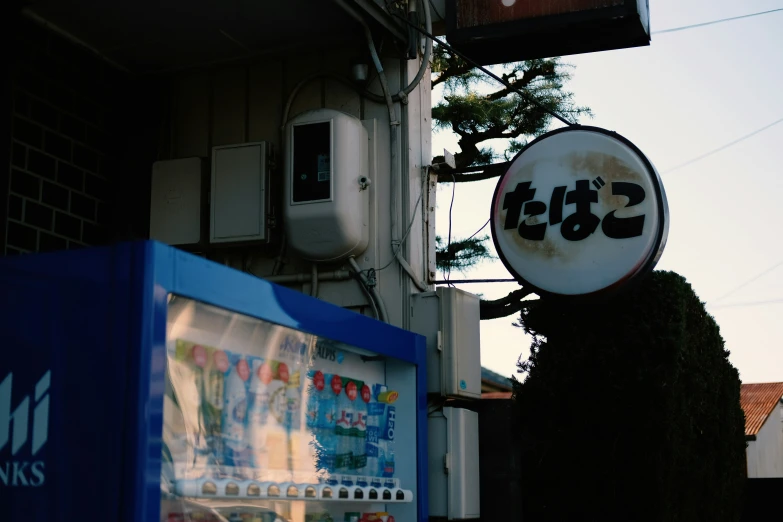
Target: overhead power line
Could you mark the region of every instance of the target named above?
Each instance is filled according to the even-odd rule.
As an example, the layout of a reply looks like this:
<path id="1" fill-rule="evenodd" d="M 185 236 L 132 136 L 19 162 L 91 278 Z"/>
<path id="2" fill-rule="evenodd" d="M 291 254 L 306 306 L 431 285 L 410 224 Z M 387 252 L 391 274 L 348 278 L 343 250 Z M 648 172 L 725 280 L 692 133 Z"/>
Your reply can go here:
<path id="1" fill-rule="evenodd" d="M 660 34 L 683 31 L 726 22 L 753 17 L 769 14 L 777 12 L 783 11 L 783 8 L 778 8 L 776 9 L 739 16 L 726 18 L 702 23 L 656 31 L 651 32 L 652 35 Z"/>
<path id="2" fill-rule="evenodd" d="M 451 279 L 443 280 L 437 280 L 433 283 L 436 285 L 447 285 L 452 286 L 458 284 L 492 283 L 519 283 L 519 281 L 515 279 L 511 278 L 491 278 L 487 279 L 467 279 L 455 280 Z"/>
<path id="3" fill-rule="evenodd" d="M 731 142 L 709 152 L 678 165 L 661 173 L 663 174 L 667 174 L 699 161 L 724 150 L 764 131 L 782 122 L 783 122 L 783 118 L 776 121 Z"/>
<path id="4" fill-rule="evenodd" d="M 529 93 L 524 92 L 488 69 L 482 66 L 464 54 L 458 51 L 451 46 L 397 13 L 394 13 L 394 16 L 424 36 L 428 38 L 454 55 L 459 57 L 473 67 L 481 71 L 515 93 L 568 126 L 573 126 L 577 125 L 560 114 L 544 105 L 536 99 Z"/>
<path id="5" fill-rule="evenodd" d="M 712 303 L 716 303 L 735 293 L 741 289 L 745 287 L 771 272 L 782 265 L 783 265 L 783 260 L 779 261 L 779 262 L 746 281 L 724 294 L 720 297 L 712 301 Z"/>
<path id="6" fill-rule="evenodd" d="M 713 306 L 709 304 L 707 307 L 712 309 L 731 308 L 736 308 L 758 306 L 777 304 L 783 303 L 783 297 L 778 299 L 774 299 L 761 301 L 749 302 L 745 302 Z"/>

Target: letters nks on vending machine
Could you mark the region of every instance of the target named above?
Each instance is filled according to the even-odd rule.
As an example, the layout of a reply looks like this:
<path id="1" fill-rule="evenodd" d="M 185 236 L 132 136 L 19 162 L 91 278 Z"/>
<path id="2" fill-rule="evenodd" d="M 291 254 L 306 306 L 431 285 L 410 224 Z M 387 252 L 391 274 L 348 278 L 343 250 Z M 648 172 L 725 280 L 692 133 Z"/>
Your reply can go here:
<path id="1" fill-rule="evenodd" d="M 100 248 L 0 259 L 0 335 L 5 349 L 0 372 L 0 514 L 11 522 L 70 522 L 74 520 L 106 520 L 136 522 L 394 522 L 427 520 L 425 338 L 152 241 Z"/>

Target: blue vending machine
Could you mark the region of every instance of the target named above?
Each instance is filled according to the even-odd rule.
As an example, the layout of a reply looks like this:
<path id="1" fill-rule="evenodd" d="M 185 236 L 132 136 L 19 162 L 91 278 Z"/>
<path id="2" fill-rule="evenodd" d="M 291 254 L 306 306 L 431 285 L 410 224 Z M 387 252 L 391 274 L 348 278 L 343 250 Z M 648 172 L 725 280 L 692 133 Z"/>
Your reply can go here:
<path id="1" fill-rule="evenodd" d="M 107 247 L 0 259 L 0 519 L 4 522 L 370 522 L 422 522 L 427 520 L 425 338 L 155 242 L 136 242 Z"/>

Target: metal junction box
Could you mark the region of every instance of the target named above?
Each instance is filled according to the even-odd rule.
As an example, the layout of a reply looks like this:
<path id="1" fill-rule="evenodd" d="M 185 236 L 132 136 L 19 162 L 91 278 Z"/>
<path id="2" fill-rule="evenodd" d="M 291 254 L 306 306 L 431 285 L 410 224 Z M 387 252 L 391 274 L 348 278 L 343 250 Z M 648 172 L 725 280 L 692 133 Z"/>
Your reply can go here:
<path id="1" fill-rule="evenodd" d="M 369 176 L 369 137 L 362 121 L 350 115 L 332 109 L 318 109 L 299 114 L 287 124 L 285 134 L 285 196 L 284 215 L 288 246 L 302 258 L 317 262 L 334 262 L 358 255 L 365 251 L 369 243 L 369 209 L 371 180 Z"/>
<path id="2" fill-rule="evenodd" d="M 435 393 L 448 397 L 467 399 L 481 399 L 480 320 L 479 309 L 480 299 L 475 295 L 452 287 L 443 287 L 434 292 L 428 292 L 415 295 L 412 310 L 411 329 L 427 338 L 428 373 L 427 377 L 428 393 Z"/>
<path id="3" fill-rule="evenodd" d="M 428 416 L 429 443 L 429 483 L 430 517 L 446 517 L 450 520 L 480 519 L 479 448 L 478 423 L 478 412 L 460 408 L 444 407 L 441 411 Z"/>
<path id="4" fill-rule="evenodd" d="M 267 218 L 269 205 L 268 172 L 271 148 L 269 142 L 258 142 L 214 147 L 212 160 L 210 243 L 224 243 L 268 241 Z"/>
<path id="5" fill-rule="evenodd" d="M 200 241 L 201 225 L 201 186 L 204 167 L 204 162 L 200 157 L 180 159 L 154 162 L 152 169 L 150 211 L 150 238 L 171 245 L 182 245 L 195 244 Z"/>

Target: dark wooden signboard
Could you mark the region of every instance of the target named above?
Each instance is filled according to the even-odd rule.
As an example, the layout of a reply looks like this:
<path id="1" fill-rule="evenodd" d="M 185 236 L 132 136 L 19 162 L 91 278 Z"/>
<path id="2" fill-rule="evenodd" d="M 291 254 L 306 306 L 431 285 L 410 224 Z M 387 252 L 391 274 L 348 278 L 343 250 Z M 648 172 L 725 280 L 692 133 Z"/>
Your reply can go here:
<path id="1" fill-rule="evenodd" d="M 447 40 L 454 47 L 484 65 L 556 56 L 584 53 L 649 45 L 650 41 L 648 0 L 447 0 Z"/>

